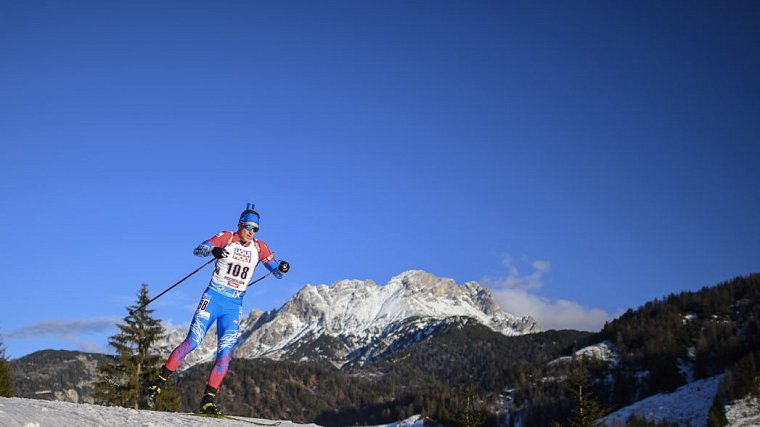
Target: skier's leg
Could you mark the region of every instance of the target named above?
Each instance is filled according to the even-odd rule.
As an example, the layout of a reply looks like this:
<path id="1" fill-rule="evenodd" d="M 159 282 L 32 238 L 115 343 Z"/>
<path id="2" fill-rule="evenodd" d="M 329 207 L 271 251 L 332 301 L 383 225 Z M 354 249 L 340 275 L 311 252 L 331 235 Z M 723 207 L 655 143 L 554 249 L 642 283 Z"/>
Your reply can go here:
<path id="1" fill-rule="evenodd" d="M 216 318 L 218 311 L 216 302 L 212 300 L 213 294 L 206 292 L 202 297 L 194 316 L 186 339 L 174 349 L 165 364 L 169 370 L 175 371 L 179 365 L 183 362 L 187 355 L 193 351 L 202 341 L 209 327 Z"/>
<path id="2" fill-rule="evenodd" d="M 218 389 L 228 369 L 232 353 L 237 343 L 239 330 L 239 324 L 242 317 L 242 305 L 237 305 L 228 312 L 218 318 L 217 323 L 218 344 L 216 360 L 210 374 L 208 384 L 217 389 Z"/>
<path id="3" fill-rule="evenodd" d="M 170 376 L 184 360 L 186 356 L 196 348 L 203 339 L 209 326 L 215 319 L 217 310 L 211 300 L 209 293 L 204 293 L 191 323 L 191 326 L 186 339 L 177 347 L 173 351 L 165 363 L 161 368 L 161 372 L 158 376 L 147 389 L 145 403 L 150 408 L 155 408 L 156 401 L 161 392 L 164 385 Z"/>
<path id="4" fill-rule="evenodd" d="M 226 313 L 218 317 L 217 322 L 218 346 L 216 359 L 211 371 L 207 385 L 200 406 L 201 412 L 218 414 L 222 412 L 216 407 L 214 402 L 216 394 L 223 379 L 227 372 L 232 352 L 236 345 L 238 337 L 240 320 L 242 317 L 242 305 L 236 303 L 231 305 Z"/>

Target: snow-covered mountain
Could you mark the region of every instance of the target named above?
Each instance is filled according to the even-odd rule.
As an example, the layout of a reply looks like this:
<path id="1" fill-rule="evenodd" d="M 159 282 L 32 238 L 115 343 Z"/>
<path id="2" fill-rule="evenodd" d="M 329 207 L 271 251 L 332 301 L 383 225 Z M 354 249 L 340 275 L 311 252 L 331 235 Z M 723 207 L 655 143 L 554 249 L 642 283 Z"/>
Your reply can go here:
<path id="1" fill-rule="evenodd" d="M 518 317 L 505 312 L 499 307 L 490 291 L 475 282 L 468 282 L 458 286 L 453 279 L 441 278 L 423 271 L 411 270 L 394 277 L 386 284 L 381 286 L 370 280 L 342 280 L 329 285 L 307 285 L 279 309 L 268 312 L 254 310 L 241 324 L 241 335 L 235 357 L 301 360 L 319 358 L 330 360 L 337 365 L 348 363 L 363 363 L 417 343 L 432 335 L 443 325 L 453 322 L 479 322 L 495 331 L 509 336 L 540 332 L 538 325 L 530 316 Z M 204 342 L 188 359 L 183 368 L 213 359 L 217 343 L 211 330 Z M 185 338 L 186 329 L 174 329 L 162 348 L 167 351 Z"/>

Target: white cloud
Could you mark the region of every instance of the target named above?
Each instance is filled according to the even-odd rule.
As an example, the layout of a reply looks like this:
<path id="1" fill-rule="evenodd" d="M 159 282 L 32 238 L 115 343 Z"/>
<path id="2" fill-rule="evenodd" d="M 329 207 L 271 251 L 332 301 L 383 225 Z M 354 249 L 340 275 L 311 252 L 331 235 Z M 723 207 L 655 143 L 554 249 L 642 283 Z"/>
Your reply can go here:
<path id="1" fill-rule="evenodd" d="M 531 315 L 544 330 L 553 329 L 572 329 L 590 331 L 599 331 L 606 321 L 610 320 L 614 317 L 602 309 L 586 307 L 576 302 L 562 299 L 552 301 L 535 293 L 544 286 L 543 277 L 550 270 L 551 262 L 543 260 L 528 260 L 522 257 L 521 264 L 529 264 L 532 270 L 529 274 L 521 274 L 517 266 L 509 255 L 503 257 L 502 261 L 507 270 L 507 277 L 496 279 L 488 277 L 483 278 L 481 283 L 491 289 L 498 303 L 505 311 L 518 316 Z"/>
<path id="2" fill-rule="evenodd" d="M 42 321 L 8 332 L 5 336 L 9 339 L 24 339 L 55 338 L 73 341 L 77 341 L 77 337 L 86 334 L 105 332 L 115 328 L 115 326 L 121 319 L 117 317 L 108 317 L 104 318 L 66 320 L 60 321 Z"/>
<path id="3" fill-rule="evenodd" d="M 507 312 L 521 316 L 529 315 L 536 319 L 539 324 L 544 330 L 553 329 L 572 329 L 590 331 L 599 331 L 607 320 L 612 319 L 612 315 L 599 308 L 589 308 L 572 301 L 562 299 L 554 301 L 517 289 L 501 289 L 492 291 L 498 303 Z"/>
<path id="4" fill-rule="evenodd" d="M 502 258 L 502 263 L 507 270 L 507 276 L 499 279 L 492 279 L 487 276 L 484 280 L 488 285 L 494 289 L 502 288 L 537 289 L 543 287 L 543 275 L 549 270 L 551 265 L 549 261 L 541 260 L 535 260 L 529 263 L 534 270 L 531 274 L 521 275 L 511 256 L 505 254 Z M 527 261 L 524 257 L 521 261 L 525 262 Z"/>

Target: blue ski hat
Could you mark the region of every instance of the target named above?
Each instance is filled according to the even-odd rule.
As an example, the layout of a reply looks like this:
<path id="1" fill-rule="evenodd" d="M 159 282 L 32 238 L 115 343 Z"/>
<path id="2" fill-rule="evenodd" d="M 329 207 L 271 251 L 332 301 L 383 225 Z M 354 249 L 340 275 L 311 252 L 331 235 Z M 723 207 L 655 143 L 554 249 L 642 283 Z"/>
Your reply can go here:
<path id="1" fill-rule="evenodd" d="M 239 221 L 240 224 L 245 223 L 252 222 L 259 226 L 260 224 L 260 217 L 258 213 L 254 209 L 254 204 L 248 202 L 246 210 L 243 211 L 240 216 Z"/>

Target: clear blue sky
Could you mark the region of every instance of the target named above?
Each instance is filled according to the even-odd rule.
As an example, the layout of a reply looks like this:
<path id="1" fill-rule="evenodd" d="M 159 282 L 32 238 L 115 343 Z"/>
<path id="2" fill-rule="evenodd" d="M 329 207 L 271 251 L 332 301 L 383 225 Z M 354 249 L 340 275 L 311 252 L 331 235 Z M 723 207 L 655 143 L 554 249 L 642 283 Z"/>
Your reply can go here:
<path id="1" fill-rule="evenodd" d="M 760 3 L 748 1 L 524 2 L 480 1 L 170 1 L 130 2 L 6 0 L 0 6 L 0 216 L 0 234 L 6 238 L 0 264 L 4 306 L 0 330 L 11 358 L 49 347 L 105 351 L 107 338 L 144 281 L 155 295 L 204 262 L 190 254 L 194 246 L 222 229 L 231 229 L 248 201 L 263 215 L 259 237 L 293 266 L 286 280 L 264 280 L 246 295 L 244 310 L 277 308 L 303 286 L 345 279 L 371 279 L 381 284 L 407 269 L 422 269 L 439 276 L 488 284 L 507 311 L 535 315 L 543 326 L 598 329 L 605 320 L 653 299 L 760 271 Z M 155 302 L 156 316 L 177 326 L 188 322 L 210 274 L 210 267 Z"/>

